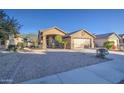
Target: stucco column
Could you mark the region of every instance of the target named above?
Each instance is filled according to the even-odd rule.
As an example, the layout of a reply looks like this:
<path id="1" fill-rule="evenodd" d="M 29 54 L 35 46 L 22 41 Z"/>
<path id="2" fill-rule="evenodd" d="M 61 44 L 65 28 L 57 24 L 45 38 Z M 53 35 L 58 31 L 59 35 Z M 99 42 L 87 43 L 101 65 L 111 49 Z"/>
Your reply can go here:
<path id="1" fill-rule="evenodd" d="M 72 36 L 70 39 L 70 48 L 73 49 L 74 49 L 74 42 Z"/>
<path id="2" fill-rule="evenodd" d="M 46 36 L 43 36 L 43 44 L 42 48 L 45 49 L 47 48 L 46 45 L 47 47 L 46 42 Z"/>
<path id="3" fill-rule="evenodd" d="M 91 39 L 91 48 L 94 48 L 94 39 Z"/>
<path id="4" fill-rule="evenodd" d="M 120 44 L 118 39 L 117 42 L 117 48 L 119 48 Z"/>

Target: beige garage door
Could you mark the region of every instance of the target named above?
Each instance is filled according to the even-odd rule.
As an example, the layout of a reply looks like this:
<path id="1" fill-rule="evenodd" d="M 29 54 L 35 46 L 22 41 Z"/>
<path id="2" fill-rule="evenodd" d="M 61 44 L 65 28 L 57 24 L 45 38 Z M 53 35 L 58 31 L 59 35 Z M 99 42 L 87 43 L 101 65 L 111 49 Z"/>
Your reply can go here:
<path id="1" fill-rule="evenodd" d="M 89 48 L 90 46 L 90 39 L 74 39 L 74 48 Z"/>

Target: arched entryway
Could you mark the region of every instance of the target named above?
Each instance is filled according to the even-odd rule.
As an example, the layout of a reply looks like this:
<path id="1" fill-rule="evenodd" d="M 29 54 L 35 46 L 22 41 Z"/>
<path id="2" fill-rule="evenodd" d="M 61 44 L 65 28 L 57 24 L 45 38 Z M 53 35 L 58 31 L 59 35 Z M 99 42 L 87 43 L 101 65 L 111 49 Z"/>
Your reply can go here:
<path id="1" fill-rule="evenodd" d="M 66 35 L 67 34 L 60 29 L 56 27 L 52 27 L 54 28 L 51 28 L 44 30 L 40 32 L 39 31 L 38 37 L 39 41 L 39 45 L 44 49 L 49 48 L 61 48 L 59 44 L 57 43 L 55 39 L 56 35 L 62 36 L 62 37 Z"/>
<path id="2" fill-rule="evenodd" d="M 46 48 L 63 48 L 63 46 L 59 43 L 57 42 L 55 38 L 57 35 L 47 35 L 46 38 Z M 62 36 L 61 36 L 62 38 L 64 37 Z M 59 36 L 60 36 L 60 35 L 59 34 Z"/>

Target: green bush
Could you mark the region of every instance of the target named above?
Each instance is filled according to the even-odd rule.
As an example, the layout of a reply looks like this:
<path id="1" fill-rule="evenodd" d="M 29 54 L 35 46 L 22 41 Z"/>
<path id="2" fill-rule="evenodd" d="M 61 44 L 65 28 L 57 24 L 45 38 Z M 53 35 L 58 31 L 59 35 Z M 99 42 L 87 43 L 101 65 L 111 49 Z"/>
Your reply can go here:
<path id="1" fill-rule="evenodd" d="M 9 45 L 8 48 L 9 51 L 16 51 L 17 50 L 17 46 L 15 45 Z"/>
<path id="2" fill-rule="evenodd" d="M 62 37 L 63 36 L 56 35 L 55 38 L 56 41 L 61 44 L 63 40 Z"/>
<path id="3" fill-rule="evenodd" d="M 63 40 L 62 43 L 64 47 L 65 50 L 68 42 L 65 40 Z"/>
<path id="4" fill-rule="evenodd" d="M 54 45 L 52 45 L 53 50 L 55 48 L 57 47 Z"/>
<path id="5" fill-rule="evenodd" d="M 114 44 L 114 41 L 107 41 L 104 43 L 104 47 L 108 49 L 111 49 Z"/>
<path id="6" fill-rule="evenodd" d="M 17 48 L 19 49 L 23 49 L 24 47 L 24 43 L 20 42 L 18 43 L 17 44 Z"/>

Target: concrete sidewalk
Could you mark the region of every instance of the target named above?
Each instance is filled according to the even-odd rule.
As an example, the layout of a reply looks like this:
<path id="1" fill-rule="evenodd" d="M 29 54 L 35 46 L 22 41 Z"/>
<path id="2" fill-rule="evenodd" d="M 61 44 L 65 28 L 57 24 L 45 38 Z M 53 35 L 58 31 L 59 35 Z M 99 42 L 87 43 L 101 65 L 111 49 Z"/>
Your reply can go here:
<path id="1" fill-rule="evenodd" d="M 113 58 L 114 60 L 98 64 L 86 67 L 84 67 L 76 69 L 70 71 L 64 72 L 49 76 L 38 79 L 26 81 L 21 83 L 25 84 L 23 83 L 27 84 L 31 83 L 32 84 L 110 84 L 117 83 L 122 80 L 124 80 L 124 53 L 118 54 L 120 53 L 115 52 L 111 52 L 111 55 L 110 53 L 109 58 Z"/>

